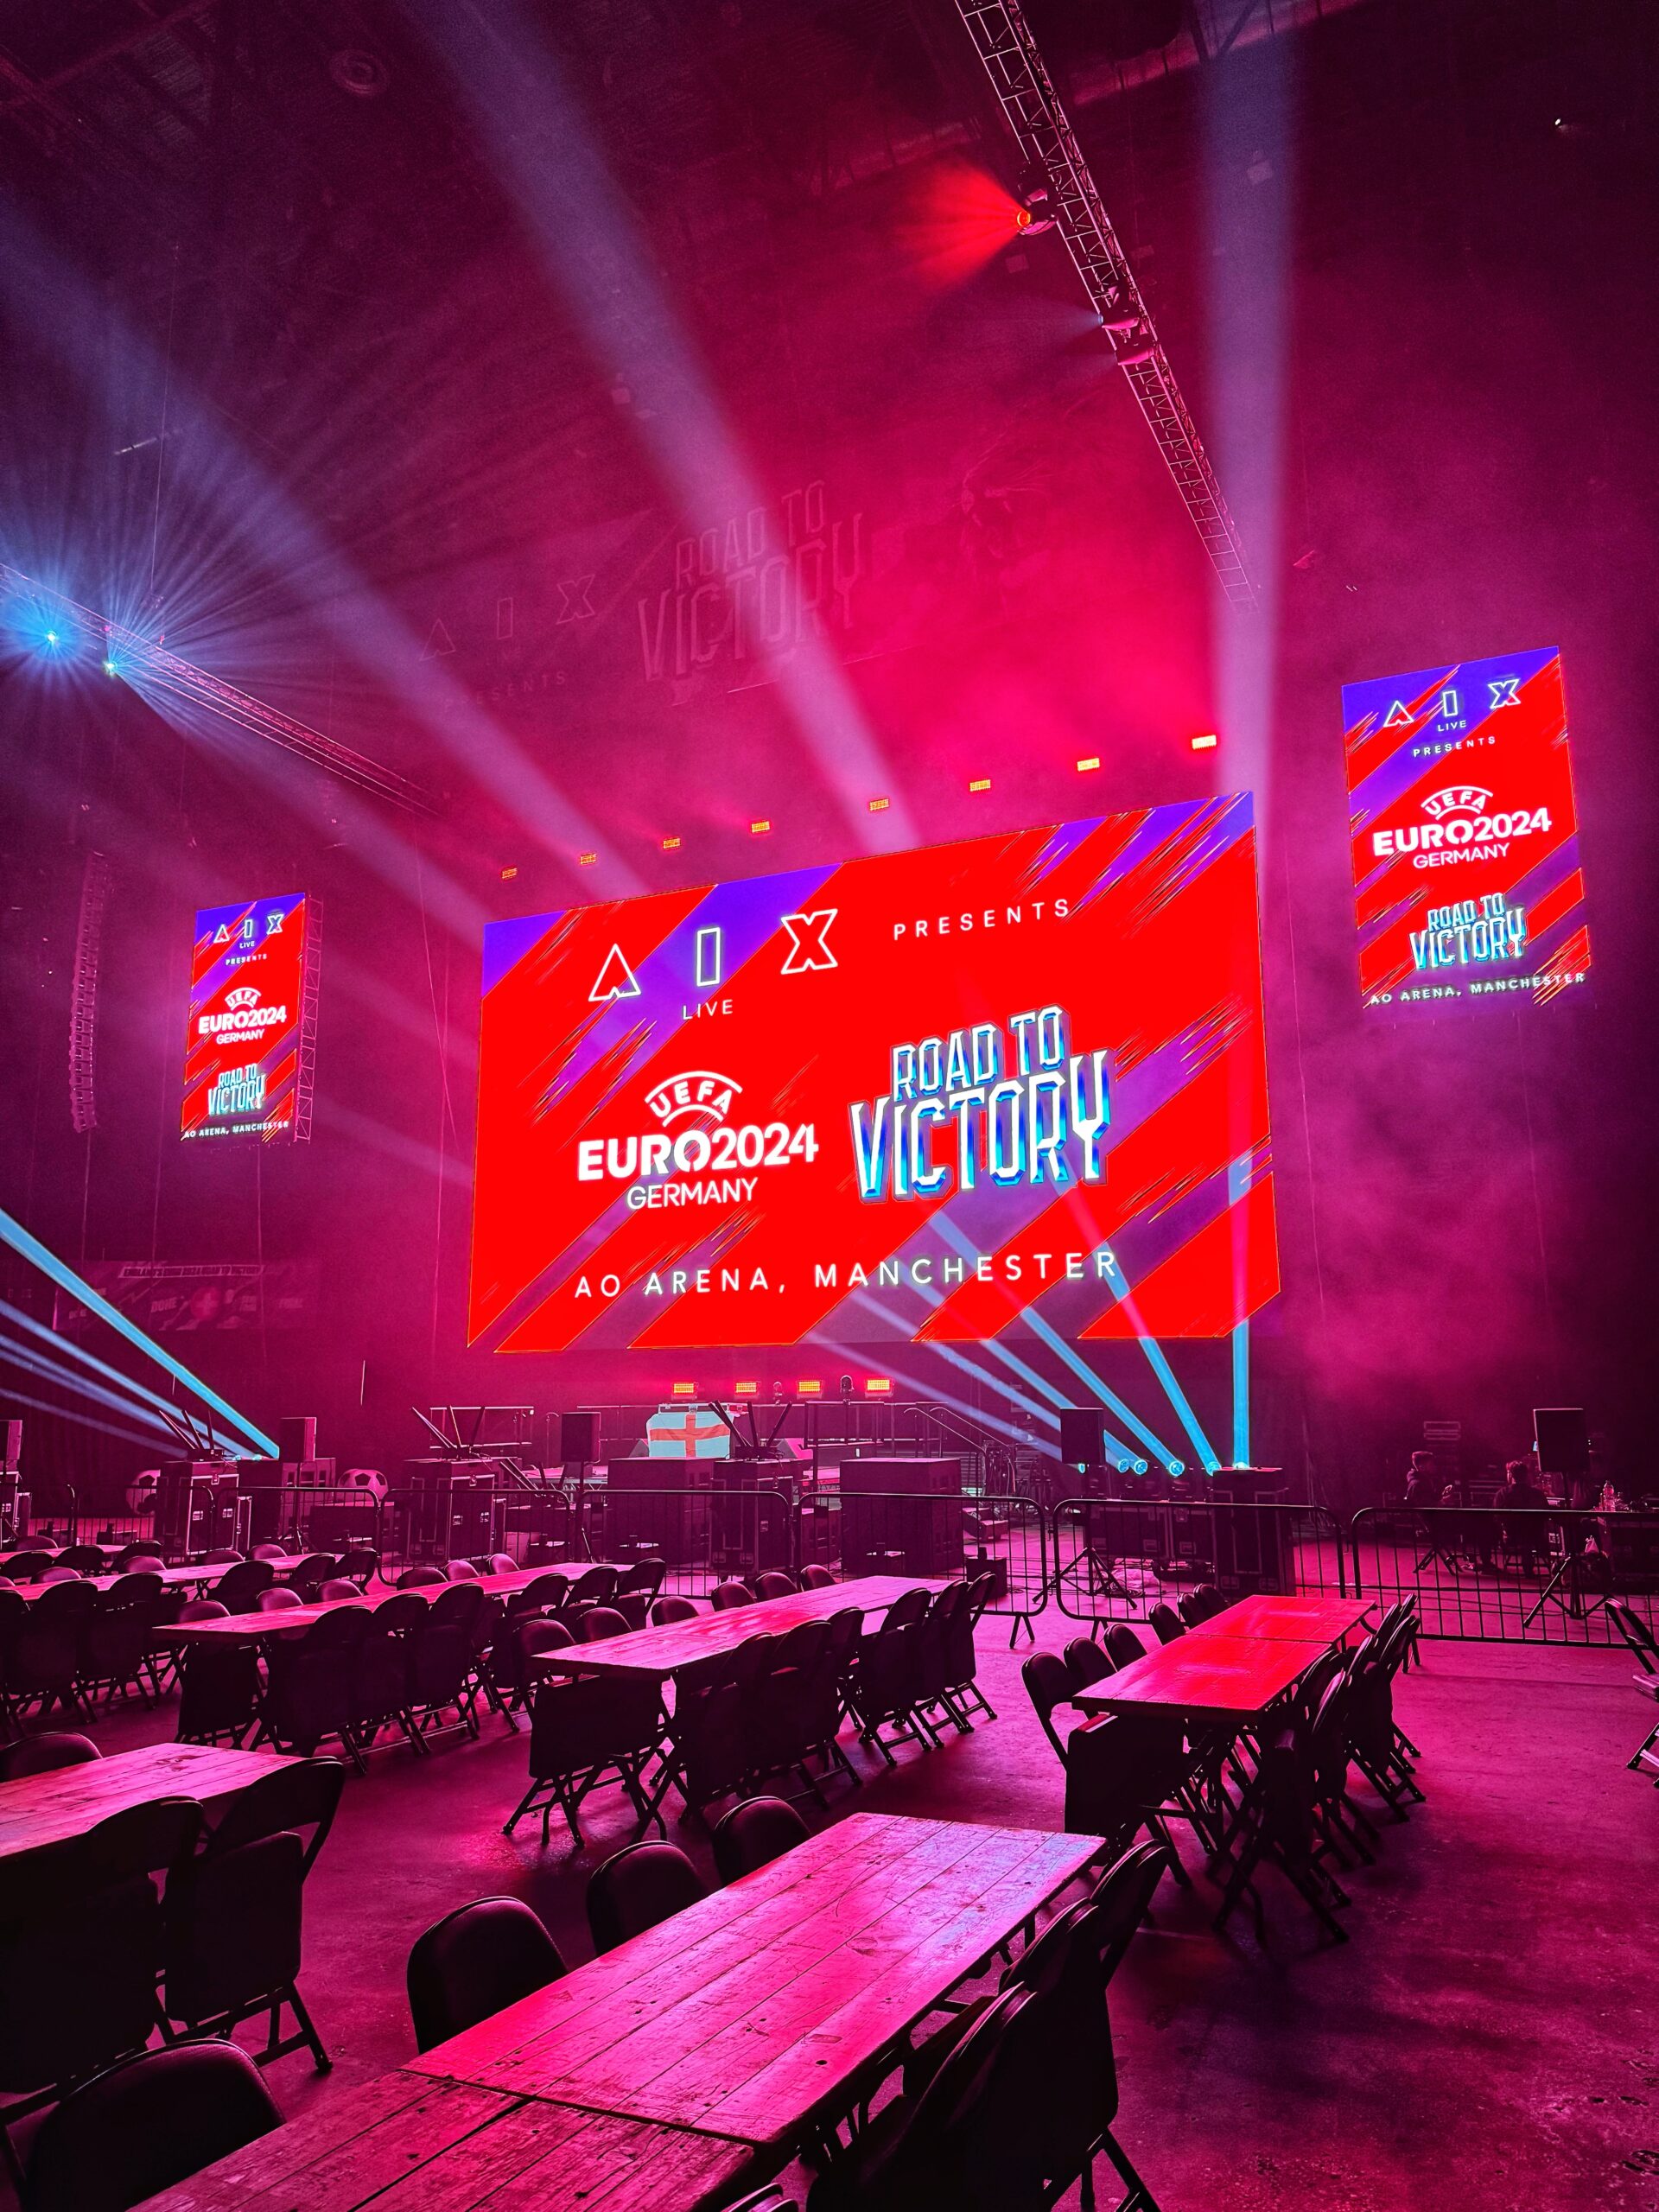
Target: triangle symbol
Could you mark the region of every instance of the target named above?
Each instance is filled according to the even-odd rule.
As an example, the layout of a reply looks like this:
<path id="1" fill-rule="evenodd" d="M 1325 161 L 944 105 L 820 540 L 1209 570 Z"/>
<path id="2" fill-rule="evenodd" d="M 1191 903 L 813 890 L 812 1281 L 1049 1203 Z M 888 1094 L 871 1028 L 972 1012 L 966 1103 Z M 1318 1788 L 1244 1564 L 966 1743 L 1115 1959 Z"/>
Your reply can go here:
<path id="1" fill-rule="evenodd" d="M 1386 728 L 1390 727 L 1408 726 L 1413 722 L 1414 717 L 1403 701 L 1396 700 L 1392 705 L 1382 726 Z"/>
<path id="2" fill-rule="evenodd" d="M 221 924 L 216 932 L 213 941 L 216 944 L 229 943 L 231 937 L 231 933 L 228 925 Z"/>
<path id="3" fill-rule="evenodd" d="M 599 1003 L 641 995 L 641 986 L 618 944 L 613 944 L 589 994 L 590 1002 Z"/>
<path id="4" fill-rule="evenodd" d="M 453 653 L 455 648 L 445 625 L 441 618 L 434 621 L 420 658 L 427 659 Z"/>

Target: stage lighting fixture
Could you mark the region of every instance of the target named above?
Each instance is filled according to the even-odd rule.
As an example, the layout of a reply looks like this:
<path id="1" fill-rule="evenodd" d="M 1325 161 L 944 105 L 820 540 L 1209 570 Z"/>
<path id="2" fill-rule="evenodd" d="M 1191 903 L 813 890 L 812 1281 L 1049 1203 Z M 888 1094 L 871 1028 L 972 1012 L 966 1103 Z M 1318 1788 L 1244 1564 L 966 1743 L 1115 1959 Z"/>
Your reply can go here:
<path id="1" fill-rule="evenodd" d="M 1014 192 L 1019 206 L 1014 222 L 1018 230 L 1033 235 L 1052 229 L 1057 219 L 1057 210 L 1048 179 L 1041 170 L 1034 168 L 1027 171 Z"/>
<path id="2" fill-rule="evenodd" d="M 749 824 L 750 835 L 758 836 L 770 834 L 772 826 L 770 819 L 761 818 L 751 821 Z"/>
<path id="3" fill-rule="evenodd" d="M 1101 766 L 1101 760 L 1099 756 L 1089 756 L 1077 760 L 1076 767 L 1077 772 L 1084 773 L 1097 771 Z"/>
<path id="4" fill-rule="evenodd" d="M 992 787 L 992 779 L 988 777 L 969 780 L 967 788 L 970 794 L 988 791 Z"/>
<path id="5" fill-rule="evenodd" d="M 517 865 L 503 867 L 500 870 L 500 880 L 506 881 L 516 879 L 519 872 Z"/>
<path id="6" fill-rule="evenodd" d="M 694 1382 L 679 1381 L 671 1383 L 671 1395 L 676 1399 L 687 1399 L 695 1397 L 696 1394 L 696 1387 Z"/>
<path id="7" fill-rule="evenodd" d="M 1127 369 L 1144 366 L 1153 361 L 1156 353 L 1156 344 L 1148 331 L 1142 339 L 1131 333 L 1125 349 L 1116 353 L 1116 365 Z"/>
<path id="8" fill-rule="evenodd" d="M 1191 749 L 1196 752 L 1217 749 L 1218 743 L 1218 735 L 1213 732 L 1194 735 L 1190 741 Z"/>
<path id="9" fill-rule="evenodd" d="M 578 865 L 585 867 L 597 864 L 598 854 L 594 851 L 583 851 L 577 855 Z"/>
<path id="10" fill-rule="evenodd" d="M 118 672 L 118 664 L 113 658 L 105 658 L 102 664 L 105 675 L 114 677 Z"/>
<path id="11" fill-rule="evenodd" d="M 680 849 L 683 841 L 679 836 L 672 836 L 661 839 L 661 849 L 665 853 Z"/>
<path id="12" fill-rule="evenodd" d="M 820 1380 L 813 1379 L 799 1380 L 796 1385 L 798 1395 L 805 1396 L 815 1396 L 822 1394 L 822 1383 Z"/>
<path id="13" fill-rule="evenodd" d="M 864 1388 L 868 1395 L 891 1395 L 893 1388 L 891 1377 L 866 1377 Z"/>
<path id="14" fill-rule="evenodd" d="M 890 799 L 885 797 L 872 798 L 868 803 L 868 810 L 874 814 L 889 810 L 891 804 Z"/>
<path id="15" fill-rule="evenodd" d="M 758 1395 L 760 1386 L 757 1382 L 751 1380 L 737 1381 L 734 1385 L 734 1395 L 737 1396 L 754 1396 Z"/>

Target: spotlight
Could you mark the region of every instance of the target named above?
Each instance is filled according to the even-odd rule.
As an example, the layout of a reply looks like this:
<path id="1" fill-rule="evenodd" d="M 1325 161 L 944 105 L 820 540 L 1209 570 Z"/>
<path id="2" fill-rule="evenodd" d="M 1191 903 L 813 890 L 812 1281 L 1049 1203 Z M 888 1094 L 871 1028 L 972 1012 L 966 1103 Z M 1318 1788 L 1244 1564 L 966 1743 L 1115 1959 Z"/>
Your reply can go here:
<path id="1" fill-rule="evenodd" d="M 503 867 L 500 870 L 500 880 L 506 881 L 516 879 L 519 871 L 516 865 Z"/>
<path id="2" fill-rule="evenodd" d="M 734 1395 L 753 1397 L 759 1394 L 759 1382 L 753 1380 L 740 1380 L 734 1383 Z"/>
<path id="3" fill-rule="evenodd" d="M 1190 741 L 1191 749 L 1196 752 L 1216 749 L 1218 746 L 1218 735 L 1215 732 L 1193 735 Z"/>
<path id="4" fill-rule="evenodd" d="M 597 851 L 583 851 L 577 855 L 578 865 L 585 867 L 596 864 L 598 858 Z"/>
<path id="5" fill-rule="evenodd" d="M 884 797 L 872 798 L 868 802 L 868 810 L 874 814 L 888 810 L 891 804 L 890 798 Z"/>
<path id="6" fill-rule="evenodd" d="M 770 834 L 772 826 L 769 818 L 760 818 L 749 822 L 749 831 L 752 836 L 759 836 Z"/>
<path id="7" fill-rule="evenodd" d="M 814 1396 L 821 1395 L 823 1387 L 821 1381 L 817 1379 L 805 1379 L 798 1381 L 796 1387 L 798 1395 L 804 1396 Z"/>
<path id="8" fill-rule="evenodd" d="M 864 1388 L 868 1395 L 891 1395 L 893 1388 L 892 1379 L 887 1377 L 866 1377 Z"/>
<path id="9" fill-rule="evenodd" d="M 118 664 L 111 658 L 105 658 L 103 662 L 104 673 L 112 677 L 119 673 Z"/>
<path id="10" fill-rule="evenodd" d="M 1097 771 L 1101 766 L 1101 760 L 1099 756 L 1089 756 L 1077 760 L 1076 767 L 1077 772 L 1084 773 Z"/>
<path id="11" fill-rule="evenodd" d="M 992 788 L 992 780 L 988 776 L 970 780 L 967 787 L 969 793 L 974 794 L 988 791 Z"/>
<path id="12" fill-rule="evenodd" d="M 665 853 L 675 851 L 681 848 L 683 841 L 679 836 L 665 836 L 660 842 L 660 849 Z"/>
<path id="13" fill-rule="evenodd" d="M 1046 175 L 1034 166 L 1027 171 L 1016 188 L 1014 196 L 1020 207 L 1015 219 L 1016 229 L 1033 235 L 1052 229 L 1058 219 L 1058 212 L 1051 186 Z"/>
<path id="14" fill-rule="evenodd" d="M 1143 325 L 1138 325 L 1128 335 L 1126 346 L 1116 353 L 1116 364 L 1125 370 L 1146 365 L 1153 360 L 1157 350 L 1156 341 L 1150 330 Z"/>
<path id="15" fill-rule="evenodd" d="M 689 1399 L 696 1396 L 696 1384 L 691 1382 L 680 1381 L 671 1383 L 671 1395 L 677 1399 Z"/>

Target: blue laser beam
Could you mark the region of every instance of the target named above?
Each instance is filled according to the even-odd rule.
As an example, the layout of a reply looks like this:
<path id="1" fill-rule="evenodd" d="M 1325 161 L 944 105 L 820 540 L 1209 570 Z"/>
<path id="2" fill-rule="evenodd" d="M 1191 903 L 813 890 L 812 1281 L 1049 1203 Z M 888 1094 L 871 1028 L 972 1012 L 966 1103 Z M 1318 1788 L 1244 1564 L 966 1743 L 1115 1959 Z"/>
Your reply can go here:
<path id="1" fill-rule="evenodd" d="M 170 1402 L 133 1377 L 128 1376 L 65 1337 L 48 1328 L 5 1300 L 0 1300 L 0 1314 L 35 1338 L 77 1361 L 130 1394 L 126 1408 L 136 1417 L 148 1421 L 156 1418 L 144 1408 L 154 1408 L 164 1414 L 172 1410 Z M 60 1370 L 67 1387 L 92 1389 L 72 1368 Z M 172 1433 L 163 1420 L 154 1422 L 159 1433 L 171 1440 Z M 212 1431 L 217 1443 L 228 1441 L 216 1427 Z M 143 1402 L 135 1406 L 129 1402 L 135 1398 Z"/>
<path id="2" fill-rule="evenodd" d="M 208 1385 L 178 1362 L 79 1276 L 11 1216 L 0 1208 L 0 1237 L 62 1289 L 68 1293 L 232 1425 L 261 1456 L 275 1459 L 280 1456 L 276 1441 L 261 1432 Z"/>
<path id="3" fill-rule="evenodd" d="M 1035 1334 L 1076 1374 L 1103 1403 L 1107 1404 L 1173 1475 L 1185 1471 L 1184 1464 L 1102 1379 L 1090 1366 L 1037 1314 L 1027 1308 L 1025 1318 Z"/>

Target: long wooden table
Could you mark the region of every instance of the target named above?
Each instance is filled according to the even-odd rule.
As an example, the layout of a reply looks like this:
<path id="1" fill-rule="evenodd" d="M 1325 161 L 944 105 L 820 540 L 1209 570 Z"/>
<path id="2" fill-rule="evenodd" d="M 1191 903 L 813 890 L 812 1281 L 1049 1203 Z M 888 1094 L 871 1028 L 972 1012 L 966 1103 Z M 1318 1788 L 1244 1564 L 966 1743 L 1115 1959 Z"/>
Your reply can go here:
<path id="1" fill-rule="evenodd" d="M 189 1744 L 163 1743 L 0 1784 L 0 1860 L 82 1834 L 98 1822 L 127 1808 L 171 1796 L 188 1796 L 211 1808 L 229 1800 L 256 1780 L 289 1762 L 275 1754 Z"/>
<path id="2" fill-rule="evenodd" d="M 486 2203 L 495 2212 L 559 2212 L 582 2205 L 602 2212 L 692 2212 L 725 2199 L 753 2157 L 748 2145 L 716 2136 L 639 2122 L 400 2070 L 347 2092 L 318 2100 L 302 2115 L 148 2202 L 147 2212 L 355 2212 L 372 2202 L 378 2212 L 468 2212 Z"/>
<path id="3" fill-rule="evenodd" d="M 769 2171 L 868 2088 L 901 2036 L 1088 1864 L 1099 1839 L 859 1813 L 410 2063 L 415 2072 L 505 2093 L 551 2099 L 632 2120 L 709 2132 L 771 2152 Z"/>
<path id="4" fill-rule="evenodd" d="M 213 1581 L 229 1571 L 228 1564 L 195 1564 L 143 1571 L 158 1576 L 164 1587 L 188 1587 Z M 128 1577 L 112 1573 L 79 1577 L 99 1590 L 106 1592 Z M 37 1581 L 14 1586 L 25 1599 L 32 1601 L 42 1595 L 45 1590 L 57 1585 Z"/>
<path id="5" fill-rule="evenodd" d="M 1086 1713 L 1155 1711 L 1241 1725 L 1262 1715 L 1330 1646 L 1326 1639 L 1296 1641 L 1283 1637 L 1190 1634 L 1180 1637 L 1074 1694 L 1071 1702 Z"/>
<path id="6" fill-rule="evenodd" d="M 181 1645 L 203 1642 L 245 1641 L 305 1629 L 327 1614 L 353 1605 L 373 1609 L 405 1592 L 394 1588 L 383 1588 L 350 1598 L 312 1605 L 236 1614 L 204 1621 L 157 1625 L 153 1637 L 157 1644 Z M 413 1593 L 432 1603 L 448 1589 L 458 1586 L 477 1587 L 487 1594 L 508 1596 L 528 1588 L 544 1575 L 566 1573 L 563 1567 L 538 1567 L 468 1578 L 463 1584 L 446 1583 L 416 1586 Z M 585 1573 L 593 1566 L 608 1562 L 586 1562 L 580 1571 Z"/>
<path id="7" fill-rule="evenodd" d="M 934 1592 L 947 1586 L 941 1579 L 881 1575 L 855 1578 L 827 1586 L 703 1614 L 697 1618 L 535 1655 L 532 1672 L 627 1674 L 664 1681 L 687 1667 L 734 1649 L 756 1635 L 784 1633 L 802 1623 L 825 1620 L 843 1611 L 884 1611 L 906 1593 L 918 1587 Z"/>
<path id="8" fill-rule="evenodd" d="M 1279 1596 L 1255 1593 L 1230 1605 L 1188 1631 L 1191 1637 L 1223 1636 L 1319 1643 L 1328 1649 L 1340 1646 L 1355 1630 L 1365 1625 L 1376 1608 L 1376 1601 L 1327 1596 Z"/>

